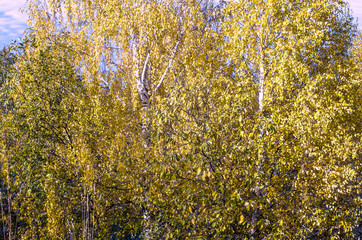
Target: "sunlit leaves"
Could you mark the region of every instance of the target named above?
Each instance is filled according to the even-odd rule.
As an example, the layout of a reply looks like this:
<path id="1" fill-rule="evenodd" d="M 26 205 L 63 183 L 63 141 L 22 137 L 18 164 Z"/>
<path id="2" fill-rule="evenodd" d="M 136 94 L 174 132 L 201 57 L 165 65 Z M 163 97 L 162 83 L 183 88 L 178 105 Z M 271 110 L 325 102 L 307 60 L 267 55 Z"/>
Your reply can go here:
<path id="1" fill-rule="evenodd" d="M 6 74 L 6 90 L 1 93 L 12 105 L 3 110 L 1 132 L 1 169 L 3 201 L 12 194 L 13 213 L 7 214 L 16 218 L 18 238 L 103 239 L 141 238 L 146 239 L 303 239 L 313 238 L 350 239 L 361 216 L 357 214 L 360 205 L 361 173 L 361 47 L 359 36 L 352 47 L 355 29 L 345 4 L 341 1 L 293 1 L 289 2 L 256 0 L 228 2 L 180 1 L 108 1 L 29 1 L 30 39 L 19 45 L 15 63 Z M 6 231 L 11 232 L 8 217 Z"/>

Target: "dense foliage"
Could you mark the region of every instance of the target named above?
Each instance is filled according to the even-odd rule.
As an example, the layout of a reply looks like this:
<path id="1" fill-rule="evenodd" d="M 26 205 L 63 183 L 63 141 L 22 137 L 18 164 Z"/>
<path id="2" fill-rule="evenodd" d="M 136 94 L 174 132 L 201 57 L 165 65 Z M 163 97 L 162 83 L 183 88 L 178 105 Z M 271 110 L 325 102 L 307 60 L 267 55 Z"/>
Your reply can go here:
<path id="1" fill-rule="evenodd" d="M 339 0 L 252 0 L 248 1 L 158 0 L 143 1 L 133 0 L 67 0 L 28 1 L 29 29 L 23 40 L 1 51 L 0 82 L 0 157 L 1 239 L 353 239 L 361 236 L 362 220 L 362 154 L 361 150 L 362 130 L 362 36 L 358 35 L 346 3 Z"/>

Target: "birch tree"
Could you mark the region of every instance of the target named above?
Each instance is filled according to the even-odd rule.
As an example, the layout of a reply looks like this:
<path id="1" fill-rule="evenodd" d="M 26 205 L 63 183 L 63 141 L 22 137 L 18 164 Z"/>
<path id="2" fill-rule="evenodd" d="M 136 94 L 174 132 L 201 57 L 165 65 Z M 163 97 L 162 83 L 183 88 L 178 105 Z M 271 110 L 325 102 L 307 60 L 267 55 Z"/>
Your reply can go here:
<path id="1" fill-rule="evenodd" d="M 143 219 L 143 235 L 150 234 L 150 222 L 148 199 L 150 184 L 155 181 L 151 166 L 151 160 L 158 157 L 152 154 L 151 129 L 151 109 L 160 101 L 166 101 L 170 86 L 185 77 L 184 72 L 185 67 L 190 68 L 194 64 L 193 59 L 198 59 L 199 47 L 211 37 L 205 30 L 204 24 L 207 13 L 201 10 L 208 5 L 197 1 L 85 1 L 46 1 L 40 4 L 36 1 L 30 1 L 28 10 L 30 16 L 29 23 L 36 32 L 40 42 L 57 43 L 59 37 L 70 43 L 75 52 L 73 64 L 82 76 L 88 96 L 83 109 L 97 109 L 93 119 L 83 118 L 79 121 L 82 129 L 90 129 L 89 120 L 101 129 L 108 128 L 114 135 L 106 139 L 113 142 L 109 149 L 99 148 L 95 152 L 89 143 L 104 145 L 94 138 L 85 141 L 80 137 L 77 158 L 83 155 L 86 159 L 90 154 L 93 158 L 98 155 L 111 157 L 109 165 L 105 169 L 97 170 L 91 168 L 84 178 L 86 191 L 92 191 L 96 172 L 103 179 L 117 171 L 117 177 L 124 185 L 117 188 L 128 190 L 118 191 L 120 202 L 130 202 L 139 204 Z M 108 96 L 113 111 L 102 112 L 102 88 Z M 90 164 L 87 159 L 82 167 L 88 169 Z"/>
<path id="2" fill-rule="evenodd" d="M 319 238 L 350 239 L 360 220 L 361 158 L 361 86 L 359 65 L 360 53 L 358 41 L 352 45 L 356 30 L 344 1 L 294 1 L 288 2 L 256 0 L 231 2 L 186 0 L 178 1 L 55 0 L 51 1 L 28 1 L 30 40 L 20 44 L 14 71 L 10 75 L 8 91 L 14 105 L 12 110 L 1 116 L 1 182 L 9 183 L 13 210 L 1 219 L 6 220 L 5 236 L 10 238 L 93 239 L 304 239 Z"/>
<path id="3" fill-rule="evenodd" d="M 257 198 L 251 218 L 250 238 L 259 238 L 263 227 L 255 225 L 272 222 L 285 234 L 299 235 L 304 237 L 313 236 L 343 236 L 351 231 L 351 227 L 346 227 L 345 223 L 355 224 L 351 215 L 335 215 L 334 209 L 338 204 L 332 199 L 344 199 L 350 194 L 351 199 L 356 199 L 351 192 L 340 192 L 330 185 L 333 179 L 346 188 L 358 189 L 358 184 L 353 180 L 359 170 L 355 167 L 356 155 L 356 143 L 351 130 L 357 126 L 354 121 L 346 120 L 356 117 L 355 101 L 347 95 L 355 95 L 350 78 L 350 55 L 348 51 L 353 35 L 353 25 L 345 3 L 337 1 L 319 1 L 315 2 L 303 1 L 284 2 L 268 1 L 242 1 L 229 5 L 227 12 L 230 17 L 227 24 L 230 40 L 227 44 L 231 62 L 236 64 L 236 70 L 242 80 L 249 78 L 257 85 L 258 97 L 258 138 L 254 140 L 258 142 L 258 163 L 256 167 L 258 179 L 253 189 L 263 189 Z M 346 203 L 339 206 L 345 214 L 351 213 L 346 209 L 357 205 Z M 331 224 L 335 226 L 335 232 L 326 233 L 323 226 Z M 301 232 L 289 232 L 288 229 L 300 229 Z M 284 221 L 292 215 L 294 220 Z M 272 220 L 265 216 L 273 215 Z M 322 186 L 325 191 L 318 190 Z M 264 204 L 270 207 L 260 207 Z M 284 213 L 285 208 L 290 210 Z M 349 187 L 347 182 L 352 183 Z"/>

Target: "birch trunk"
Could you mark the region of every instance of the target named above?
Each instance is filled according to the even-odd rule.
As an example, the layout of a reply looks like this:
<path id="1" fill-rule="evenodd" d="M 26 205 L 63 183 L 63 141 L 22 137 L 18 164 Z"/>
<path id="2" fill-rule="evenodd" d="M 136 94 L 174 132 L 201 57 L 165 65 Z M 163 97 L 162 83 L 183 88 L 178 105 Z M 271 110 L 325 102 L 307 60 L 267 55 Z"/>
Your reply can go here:
<path id="1" fill-rule="evenodd" d="M 265 160 L 264 146 L 263 142 L 264 132 L 264 118 L 263 114 L 264 106 L 264 96 L 265 74 L 265 67 L 263 43 L 263 28 L 264 27 L 260 26 L 259 31 L 259 35 L 258 37 L 260 42 L 259 43 L 260 47 L 259 52 L 260 56 L 259 63 L 259 78 L 258 107 L 258 111 L 260 115 L 259 138 L 258 159 L 257 170 L 259 177 L 263 171 L 262 167 Z M 252 214 L 251 234 L 250 239 L 254 240 L 257 231 L 256 226 L 259 215 L 259 207 L 256 205 Z M 254 193 L 258 199 L 261 195 L 260 182 L 257 182 L 257 185 L 255 186 Z"/>
<path id="2" fill-rule="evenodd" d="M 142 124 L 141 128 L 145 150 L 144 154 L 146 155 L 150 144 L 150 136 L 149 125 L 150 121 L 149 116 L 149 101 L 150 97 L 149 88 L 148 68 L 149 54 L 148 52 L 142 69 L 141 75 L 139 70 L 141 65 L 140 62 L 139 52 L 140 46 L 140 37 L 138 32 L 134 31 L 132 43 L 132 55 L 134 78 L 136 85 L 137 90 L 142 107 Z M 145 222 L 144 226 L 145 230 L 145 239 L 150 239 L 149 233 L 150 235 L 149 222 L 150 218 L 148 212 L 144 206 L 143 218 Z M 144 186 L 145 191 L 143 194 L 143 201 L 147 204 L 147 186 Z M 146 181 L 144 184 L 147 185 Z"/>

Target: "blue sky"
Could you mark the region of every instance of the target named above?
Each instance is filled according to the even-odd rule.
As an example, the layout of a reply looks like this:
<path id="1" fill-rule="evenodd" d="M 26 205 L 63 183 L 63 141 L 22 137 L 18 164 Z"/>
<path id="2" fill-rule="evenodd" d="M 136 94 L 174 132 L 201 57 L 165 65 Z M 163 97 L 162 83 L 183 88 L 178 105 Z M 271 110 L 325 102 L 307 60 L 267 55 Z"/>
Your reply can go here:
<path id="1" fill-rule="evenodd" d="M 26 27 L 26 22 L 27 16 L 18 11 L 25 5 L 26 0 L 0 0 L 0 48 L 9 44 L 12 39 L 16 39 L 22 34 Z"/>
<path id="2" fill-rule="evenodd" d="M 26 22 L 27 16 L 19 11 L 19 9 L 23 8 L 27 0 L 0 0 L 0 48 L 1 48 L 9 44 L 13 40 L 18 38 L 22 34 L 26 27 Z M 361 30 L 362 28 L 362 0 L 348 0 L 352 9 L 354 17 L 359 19 L 359 24 Z"/>

